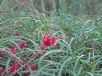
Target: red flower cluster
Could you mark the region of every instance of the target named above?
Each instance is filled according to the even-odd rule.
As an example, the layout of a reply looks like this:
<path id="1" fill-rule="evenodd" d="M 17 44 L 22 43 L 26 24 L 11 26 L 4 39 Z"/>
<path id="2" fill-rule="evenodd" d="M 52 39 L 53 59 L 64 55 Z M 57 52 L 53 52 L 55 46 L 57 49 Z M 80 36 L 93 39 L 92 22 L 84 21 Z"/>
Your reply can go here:
<path id="1" fill-rule="evenodd" d="M 0 54 L 0 60 L 4 54 L 5 53 L 1 51 Z"/>
<path id="2" fill-rule="evenodd" d="M 0 72 L 4 71 L 3 70 L 3 67 L 0 66 Z"/>
<path id="3" fill-rule="evenodd" d="M 21 36 L 20 35 L 17 31 L 15 35 L 17 36 Z"/>
<path id="4" fill-rule="evenodd" d="M 58 37 L 54 38 L 52 38 L 52 43 L 55 47 L 58 43 Z"/>
<path id="5" fill-rule="evenodd" d="M 15 45 L 14 45 L 10 47 L 10 51 L 15 54 L 16 54 L 16 51 L 17 49 Z"/>
<path id="6" fill-rule="evenodd" d="M 31 65 L 31 70 L 37 70 L 38 67 L 34 65 L 32 67 Z"/>
<path id="7" fill-rule="evenodd" d="M 28 72 L 30 71 L 26 72 L 22 75 L 25 76 L 30 76 L 30 72 Z"/>
<path id="8" fill-rule="evenodd" d="M 33 71 L 38 69 L 38 67 L 34 65 L 32 65 L 31 67 L 31 71 L 32 69 Z M 23 74 L 25 76 L 30 76 L 30 72 L 28 71 Z"/>
<path id="9" fill-rule="evenodd" d="M 18 67 L 18 63 L 15 63 L 15 64 L 11 66 L 9 70 L 10 72 L 14 72 Z"/>
<path id="10" fill-rule="evenodd" d="M 47 48 L 48 46 L 52 45 L 56 46 L 58 42 L 58 37 L 55 37 L 51 38 L 50 34 L 45 35 L 47 34 L 45 34 L 42 39 L 42 48 L 43 50 Z"/>
<path id="11" fill-rule="evenodd" d="M 14 45 L 10 47 L 10 51 L 15 54 L 16 54 L 16 51 L 17 49 L 15 45 Z M 23 41 L 19 44 L 20 49 L 21 48 L 23 48 L 23 47 L 27 46 L 27 42 Z"/>
<path id="12" fill-rule="evenodd" d="M 20 49 L 21 48 L 22 48 L 26 46 L 27 46 L 27 42 L 23 41 L 19 44 Z"/>
<path id="13" fill-rule="evenodd" d="M 0 75 L 1 76 L 6 76 L 5 72 L 1 72 Z"/>

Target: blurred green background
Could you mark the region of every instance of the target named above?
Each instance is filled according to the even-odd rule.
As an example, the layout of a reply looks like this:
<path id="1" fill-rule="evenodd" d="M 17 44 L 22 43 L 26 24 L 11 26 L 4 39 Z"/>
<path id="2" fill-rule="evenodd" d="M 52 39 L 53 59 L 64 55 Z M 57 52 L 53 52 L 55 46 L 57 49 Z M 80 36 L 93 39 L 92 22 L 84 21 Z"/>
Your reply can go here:
<path id="1" fill-rule="evenodd" d="M 50 16 L 55 14 L 59 15 L 61 13 L 65 13 L 81 17 L 83 18 L 84 17 L 96 17 L 102 15 L 102 0 L 0 0 L 0 14 L 3 15 L 9 16 L 14 15 L 16 16 L 18 14 L 29 13 L 40 16 L 45 15 Z"/>

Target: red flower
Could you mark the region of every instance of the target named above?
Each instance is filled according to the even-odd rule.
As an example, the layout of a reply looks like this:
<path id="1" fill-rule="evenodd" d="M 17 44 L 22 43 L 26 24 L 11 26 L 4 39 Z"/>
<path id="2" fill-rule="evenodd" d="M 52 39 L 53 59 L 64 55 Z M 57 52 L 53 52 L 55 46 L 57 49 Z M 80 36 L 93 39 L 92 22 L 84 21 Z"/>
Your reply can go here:
<path id="1" fill-rule="evenodd" d="M 14 65 L 10 67 L 9 71 L 12 72 L 14 72 L 18 67 L 18 63 L 15 63 Z"/>
<path id="2" fill-rule="evenodd" d="M 0 60 L 4 54 L 5 53 L 1 51 L 0 54 Z"/>
<path id="3" fill-rule="evenodd" d="M 58 37 L 53 38 L 51 40 L 51 42 L 55 47 L 58 43 Z"/>
<path id="4" fill-rule="evenodd" d="M 51 38 L 50 35 L 50 34 L 45 35 L 47 34 L 45 34 L 42 39 L 42 50 L 46 49 L 47 47 L 51 45 L 51 44 L 55 46 L 56 44 L 57 46 L 58 41 L 58 37 L 53 38 L 55 37 Z"/>
<path id="5" fill-rule="evenodd" d="M 5 72 L 2 72 L 0 75 L 1 76 L 6 76 Z"/>
<path id="6" fill-rule="evenodd" d="M 30 76 L 30 72 L 26 72 L 22 75 L 25 76 Z"/>
<path id="7" fill-rule="evenodd" d="M 48 35 L 44 35 L 43 40 L 43 44 L 46 46 L 50 46 L 51 45 L 51 41 L 50 34 L 46 34 Z"/>
<path id="8" fill-rule="evenodd" d="M 22 48 L 26 46 L 27 46 L 27 42 L 23 41 L 19 44 L 20 49 L 21 48 Z"/>
<path id="9" fill-rule="evenodd" d="M 34 65 L 32 67 L 31 65 L 31 70 L 37 70 L 38 67 Z"/>
<path id="10" fill-rule="evenodd" d="M 19 36 L 20 36 L 20 34 L 18 32 L 14 35 Z"/>
<path id="11" fill-rule="evenodd" d="M 0 72 L 4 71 L 3 70 L 3 67 L 0 66 Z"/>
<path id="12" fill-rule="evenodd" d="M 13 45 L 12 47 L 11 45 L 10 51 L 15 54 L 16 54 L 16 51 L 17 49 L 15 45 Z"/>

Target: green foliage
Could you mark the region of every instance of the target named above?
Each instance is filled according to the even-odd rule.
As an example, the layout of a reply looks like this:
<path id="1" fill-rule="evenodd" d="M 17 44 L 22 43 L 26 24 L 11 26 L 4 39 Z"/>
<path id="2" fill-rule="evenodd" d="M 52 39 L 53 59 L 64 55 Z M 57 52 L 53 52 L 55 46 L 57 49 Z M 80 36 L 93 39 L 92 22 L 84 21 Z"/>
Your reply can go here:
<path id="1" fill-rule="evenodd" d="M 69 15 L 64 14 L 60 14 L 60 16 L 58 16 L 50 18 L 45 17 L 41 18 L 30 16 L 24 17 L 20 17 L 10 18 L 3 21 L 2 20 L 0 32 L 1 33 L 0 40 L 0 48 L 7 48 L 12 44 L 16 45 L 18 47 L 17 56 L 17 57 L 22 59 L 23 60 L 27 59 L 25 58 L 30 58 L 30 57 L 34 51 L 35 54 L 38 50 L 39 51 L 42 39 L 41 36 L 42 38 L 43 33 L 49 33 L 53 35 L 51 36 L 58 36 L 65 35 L 66 37 L 66 39 L 62 38 L 61 40 L 60 38 L 58 43 L 59 43 L 55 48 L 51 47 L 48 48 L 45 53 L 41 57 L 36 60 L 32 61 L 33 64 L 37 64 L 39 68 L 35 71 L 29 71 L 31 72 L 31 76 L 33 75 L 40 76 L 56 76 L 54 75 L 63 76 L 61 75 L 66 76 L 66 75 L 73 76 L 101 76 L 102 69 L 100 68 L 102 63 L 101 58 L 102 60 L 102 43 L 101 45 L 102 39 L 101 27 L 98 22 L 96 23 L 95 21 L 91 20 L 89 20 L 85 21 L 77 17 Z M 21 40 L 25 40 L 29 43 L 27 47 L 23 49 L 20 49 L 18 46 L 18 42 L 23 41 Z M 10 63 L 9 63 L 12 59 L 12 57 L 10 57 L 11 59 L 8 58 L 8 60 L 5 65 L 6 65 L 6 71 L 8 74 L 8 68 Z M 16 37 L 14 33 L 19 32 L 21 36 L 20 37 Z M 44 60 L 45 56 L 49 58 L 49 60 Z M 31 38 L 27 38 L 28 35 Z M 18 73 L 22 75 L 20 72 Z M 6 24 L 7 26 L 4 25 Z M 15 27 L 17 28 L 12 28 Z"/>
<path id="2" fill-rule="evenodd" d="M 0 14 L 1 12 L 0 21 L 0 51 L 2 51 L 2 49 L 7 49 L 3 52 L 5 52 L 4 56 L 0 59 L 0 66 L 5 66 L 4 70 L 8 76 L 9 76 L 9 67 L 14 63 L 20 59 L 24 61 L 30 60 L 32 58 L 32 54 L 34 58 L 35 57 L 35 53 L 40 51 L 41 50 L 42 42 L 42 37 L 45 33 L 50 34 L 51 34 L 51 37 L 59 37 L 58 41 L 58 45 L 56 47 L 52 46 L 50 46 L 45 50 L 44 54 L 43 54 L 36 59 L 32 60 L 25 69 L 30 72 L 30 76 L 101 76 L 102 74 L 102 18 L 101 16 L 97 16 L 94 14 L 99 14 L 101 10 L 101 4 L 102 0 L 52 0 L 45 2 L 46 0 L 41 0 L 43 1 L 37 0 L 28 0 L 28 2 L 26 6 L 19 0 L 9 0 L 5 2 L 5 0 L 0 0 L 0 9 L 1 7 Z M 9 48 L 11 45 L 15 45 L 17 47 L 17 51 L 16 56 L 14 54 L 10 53 L 9 52 Z M 18 43 L 22 41 L 27 41 L 27 46 L 23 48 L 19 48 L 19 47 Z M 17 73 L 21 76 L 23 75 L 22 72 L 21 68 L 24 64 L 20 63 L 19 67 L 16 71 L 20 69 L 21 70 Z M 34 71 L 30 69 L 30 65 L 37 65 L 38 69 Z M 20 34 L 20 36 L 15 36 L 16 32 Z M 96 8 L 99 8 L 100 10 L 97 11 Z M 51 2 L 52 6 L 49 6 Z M 84 18 L 83 15 L 86 17 L 88 18 Z M 48 8 L 50 8 L 51 9 L 49 11 Z M 52 7 L 54 8 L 52 10 L 51 7 Z M 69 13 L 71 14 L 73 15 L 69 15 Z M 91 15 L 91 19 L 90 17 L 89 15 Z M 48 58 L 47 60 L 44 58 Z M 39 5 L 35 4 L 38 3 Z M 2 9 L 5 8 L 5 10 Z M 53 11 L 54 13 L 51 12 Z"/>

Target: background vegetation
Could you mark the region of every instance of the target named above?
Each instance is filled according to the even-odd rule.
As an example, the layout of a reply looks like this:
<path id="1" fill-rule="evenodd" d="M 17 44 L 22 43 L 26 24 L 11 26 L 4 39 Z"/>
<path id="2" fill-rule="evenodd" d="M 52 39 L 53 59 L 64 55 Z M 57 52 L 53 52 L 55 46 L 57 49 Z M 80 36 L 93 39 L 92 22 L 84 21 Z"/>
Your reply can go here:
<path id="1" fill-rule="evenodd" d="M 5 72 L 6 76 L 12 76 L 11 72 L 10 74 L 9 72 L 9 68 L 12 64 L 18 60 L 17 58 L 19 58 L 23 60 L 23 61 L 27 61 L 27 59 L 31 59 L 33 54 L 39 51 L 41 46 L 42 41 L 42 37 L 44 33 L 50 33 L 52 37 L 58 37 L 62 36 L 64 37 L 58 39 L 58 45 L 55 47 L 51 46 L 45 51 L 46 52 L 36 59 L 31 61 L 28 65 L 28 66 L 33 65 L 37 65 L 38 69 L 33 71 L 28 67 L 27 66 L 25 71 L 30 71 L 30 76 L 102 76 L 102 0 L 0 0 L 0 51 L 4 50 L 4 49 L 9 49 L 10 45 L 16 45 L 18 50 L 17 51 L 16 57 L 12 54 L 8 55 L 8 50 L 6 50 L 6 52 L 0 60 L 0 67 L 4 67 L 3 73 Z M 26 47 L 24 48 L 23 49 L 19 48 L 18 44 L 20 41 L 24 41 L 24 40 L 28 43 Z M 24 65 L 20 63 L 20 65 L 18 69 L 20 70 L 15 74 L 13 75 L 23 76 L 22 70 L 20 69 L 19 68 L 23 66 Z M 20 34 L 20 36 L 15 36 L 16 32 Z M 45 57 L 49 58 L 46 61 Z"/>

